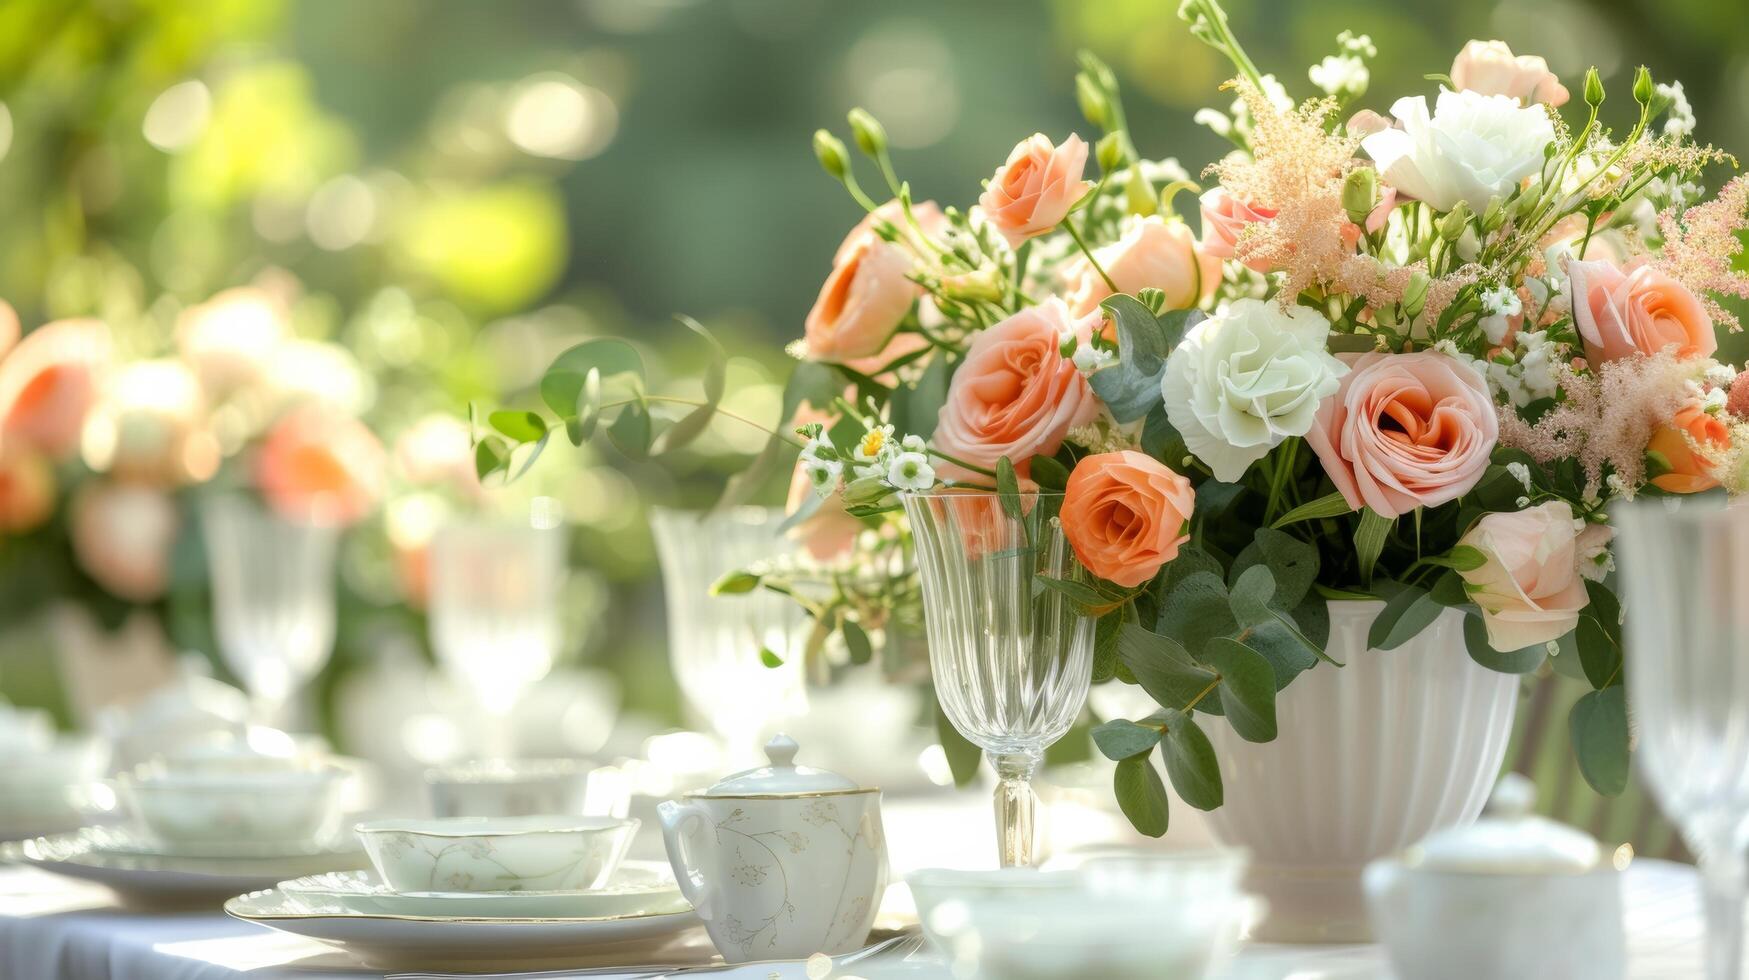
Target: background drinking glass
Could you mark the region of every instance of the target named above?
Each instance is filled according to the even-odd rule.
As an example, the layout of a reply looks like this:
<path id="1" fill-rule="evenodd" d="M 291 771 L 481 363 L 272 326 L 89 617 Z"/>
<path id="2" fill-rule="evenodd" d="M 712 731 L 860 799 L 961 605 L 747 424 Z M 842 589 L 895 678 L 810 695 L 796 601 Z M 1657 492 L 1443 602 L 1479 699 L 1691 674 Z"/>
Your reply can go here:
<path id="1" fill-rule="evenodd" d="M 1029 494 L 1024 497 L 1025 517 L 1019 520 L 1006 514 L 999 495 L 983 492 L 944 491 L 901 495 L 913 534 L 922 585 L 931 664 L 937 697 L 945 714 L 963 736 L 986 751 L 1001 780 L 995 796 L 1000 856 L 1003 866 L 1034 863 L 1033 793 L 1029 783 L 1047 748 L 1067 732 L 1082 709 L 1090 685 L 1094 621 L 1080 614 L 1061 592 L 1035 585 L 1039 576 L 1063 579 L 1084 576 L 1056 518 L 1062 495 Z"/>
<path id="2" fill-rule="evenodd" d="M 1620 535 L 1618 568 L 1624 585 L 1626 668 L 1632 675 L 1640 771 L 1698 858 L 1705 884 L 1707 976 L 1716 980 L 1739 977 L 1742 951 L 1746 848 L 1749 844 L 1749 602 L 1749 510 L 1690 498 L 1677 506 L 1663 499 L 1618 505 L 1611 511 Z M 1621 685 L 1587 696 L 1601 700 L 1622 697 Z M 1619 738 L 1626 739 L 1626 714 L 1621 709 Z"/>
<path id="3" fill-rule="evenodd" d="M 334 526 L 287 521 L 245 497 L 220 495 L 207 498 L 202 505 L 204 537 L 211 577 L 216 635 L 223 660 L 250 693 L 257 721 L 267 724 L 293 723 L 292 700 L 301 687 L 323 668 L 331 655 L 335 632 L 335 559 L 338 531 Z"/>
<path id="4" fill-rule="evenodd" d="M 687 705 L 723 740 L 735 761 L 756 760 L 765 727 L 805 713 L 807 702 L 802 673 L 807 626 L 800 606 L 790 598 L 761 590 L 746 595 L 710 596 L 709 589 L 724 573 L 768 561 L 789 551 L 777 530 L 784 518 L 780 509 L 744 507 L 721 512 L 702 513 L 652 508 L 650 514 L 661 567 L 665 594 L 671 663 Z M 779 667 L 767 667 L 760 651 L 769 650 L 783 661 Z"/>
<path id="5" fill-rule="evenodd" d="M 565 532 L 558 522 L 537 514 L 536 520 L 459 522 L 441 529 L 431 545 L 430 632 L 439 662 L 480 705 L 491 719 L 486 754 L 504 758 L 515 755 L 510 715 L 525 691 L 551 670 L 559 645 L 559 596 L 565 580 Z"/>

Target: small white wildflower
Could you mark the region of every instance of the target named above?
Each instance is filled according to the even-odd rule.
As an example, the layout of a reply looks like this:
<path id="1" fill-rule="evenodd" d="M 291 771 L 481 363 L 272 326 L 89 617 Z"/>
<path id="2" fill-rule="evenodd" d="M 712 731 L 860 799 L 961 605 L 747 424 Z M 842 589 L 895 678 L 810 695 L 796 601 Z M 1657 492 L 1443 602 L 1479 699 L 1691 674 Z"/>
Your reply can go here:
<path id="1" fill-rule="evenodd" d="M 935 474 L 924 453 L 902 452 L 896 456 L 889 466 L 886 475 L 888 483 L 900 490 L 919 491 L 926 490 L 933 486 L 935 481 Z"/>
<path id="2" fill-rule="evenodd" d="M 1516 316 L 1522 312 L 1522 302 L 1516 290 L 1506 284 L 1482 291 L 1481 298 L 1482 307 L 1490 313 L 1508 316 Z"/>
<path id="3" fill-rule="evenodd" d="M 1655 86 L 1655 91 L 1658 96 L 1671 100 L 1663 128 L 1665 135 L 1680 138 L 1690 135 L 1694 130 L 1696 122 L 1692 107 L 1687 98 L 1680 80 L 1666 84 L 1660 83 Z"/>
<path id="4" fill-rule="evenodd" d="M 1355 54 L 1325 56 L 1319 64 L 1312 66 L 1308 73 L 1311 82 L 1328 96 L 1336 97 L 1364 92 L 1370 83 L 1370 73 L 1363 59 Z"/>
<path id="5" fill-rule="evenodd" d="M 1613 495 L 1630 500 L 1634 497 L 1633 490 L 1618 474 L 1610 473 L 1605 482 L 1608 489 Z"/>
<path id="6" fill-rule="evenodd" d="M 926 444 L 923 438 L 914 434 L 906 434 L 901 441 L 901 447 L 904 452 L 921 453 L 926 451 Z"/>
<path id="7" fill-rule="evenodd" d="M 891 440 L 894 428 L 891 424 L 871 427 L 859 441 L 854 452 L 854 458 L 859 462 L 867 463 L 879 461 Z"/>
<path id="8" fill-rule="evenodd" d="M 830 495 L 837 487 L 843 468 L 840 462 L 815 459 L 804 464 L 804 471 L 815 493 L 823 497 Z"/>
<path id="9" fill-rule="evenodd" d="M 1230 137 L 1234 128 L 1232 120 L 1228 115 L 1212 108 L 1203 108 L 1196 111 L 1193 116 L 1193 122 L 1209 129 L 1217 135 L 1223 137 Z"/>
<path id="10" fill-rule="evenodd" d="M 1479 326 L 1488 342 L 1492 345 L 1498 345 L 1502 344 L 1511 326 L 1511 320 L 1505 315 L 1493 314 L 1482 318 L 1479 322 Z"/>
<path id="11" fill-rule="evenodd" d="M 1524 463 L 1517 460 L 1506 465 L 1507 472 L 1522 485 L 1528 494 L 1532 489 L 1531 476 L 1528 466 Z"/>
<path id="12" fill-rule="evenodd" d="M 1091 374 L 1115 361 L 1115 354 L 1108 350 L 1099 349 L 1090 344 L 1077 347 L 1073 355 L 1072 360 L 1076 368 L 1083 374 Z"/>

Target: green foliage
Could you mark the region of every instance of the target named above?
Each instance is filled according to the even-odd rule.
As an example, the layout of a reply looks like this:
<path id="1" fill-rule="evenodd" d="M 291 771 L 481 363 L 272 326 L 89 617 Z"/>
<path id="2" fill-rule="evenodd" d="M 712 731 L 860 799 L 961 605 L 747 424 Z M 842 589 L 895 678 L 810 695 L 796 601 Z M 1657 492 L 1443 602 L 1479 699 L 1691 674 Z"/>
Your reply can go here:
<path id="1" fill-rule="evenodd" d="M 1629 762 L 1628 729 L 1625 688 L 1618 684 L 1582 695 L 1572 708 L 1569 718 L 1570 735 L 1581 774 L 1594 789 L 1606 796 L 1618 796 L 1627 786 Z"/>
<path id="2" fill-rule="evenodd" d="M 1223 711 L 1236 732 L 1248 741 L 1266 742 L 1276 737 L 1275 702 L 1275 677 L 1270 663 L 1259 653 L 1238 640 L 1217 636 L 1202 647 L 1201 658 L 1219 673 L 1218 693 Z"/>
<path id="3" fill-rule="evenodd" d="M 1189 805 L 1204 811 L 1217 808 L 1223 803 L 1223 785 L 1217 759 L 1211 742 L 1190 714 L 1169 709 L 1161 713 L 1166 736 L 1160 745 L 1167 773 L 1180 798 Z"/>
<path id="4" fill-rule="evenodd" d="M 1147 836 L 1158 838 L 1165 834 L 1169 820 L 1167 795 L 1159 774 L 1146 755 L 1138 755 L 1123 759 L 1117 764 L 1114 774 L 1114 793 L 1121 810 L 1137 831 Z"/>
<path id="5" fill-rule="evenodd" d="M 1484 667 L 1506 673 L 1528 673 L 1539 668 L 1548 654 L 1544 646 L 1538 645 L 1512 651 L 1496 651 L 1489 644 L 1485 625 L 1479 614 L 1465 617 L 1463 632 L 1469 656 Z"/>
<path id="6" fill-rule="evenodd" d="M 1103 301 L 1102 308 L 1114 323 L 1118 337 L 1119 359 L 1115 366 L 1095 373 L 1090 379 L 1093 389 L 1120 423 L 1142 419 L 1161 403 L 1161 383 L 1166 357 L 1188 328 L 1207 315 L 1197 310 L 1170 311 L 1158 316 L 1134 297 L 1120 294 Z"/>
<path id="7" fill-rule="evenodd" d="M 1160 742 L 1163 733 L 1160 727 L 1139 724 L 1123 719 L 1116 719 L 1094 727 L 1091 732 L 1095 744 L 1108 759 L 1119 761 L 1140 754 L 1148 753 Z"/>

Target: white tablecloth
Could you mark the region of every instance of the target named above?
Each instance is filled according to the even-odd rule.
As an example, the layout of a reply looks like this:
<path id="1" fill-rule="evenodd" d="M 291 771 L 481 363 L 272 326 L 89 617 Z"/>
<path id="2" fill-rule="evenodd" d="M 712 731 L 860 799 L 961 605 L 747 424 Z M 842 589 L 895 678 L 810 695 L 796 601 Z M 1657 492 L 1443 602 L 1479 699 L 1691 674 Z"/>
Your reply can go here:
<path id="1" fill-rule="evenodd" d="M 148 914 L 119 910 L 105 889 L 28 868 L 0 869 L 0 977 L 4 980 L 218 980 L 325 980 L 384 976 L 351 966 L 343 957 L 314 942 L 274 932 L 212 912 Z M 1630 868 L 1624 881 L 1633 980 L 1673 980 L 1700 976 L 1701 927 L 1694 872 L 1688 867 L 1643 859 Z M 1384 956 L 1376 946 L 1246 946 L 1228 971 L 1233 980 L 1319 980 L 1323 978 L 1390 978 Z M 763 980 L 775 973 L 769 965 L 745 973 Z M 648 975 L 630 969 L 623 975 L 591 975 L 606 980 Z M 775 974 L 800 979 L 806 974 L 799 965 Z M 728 980 L 734 974 L 710 974 Z"/>

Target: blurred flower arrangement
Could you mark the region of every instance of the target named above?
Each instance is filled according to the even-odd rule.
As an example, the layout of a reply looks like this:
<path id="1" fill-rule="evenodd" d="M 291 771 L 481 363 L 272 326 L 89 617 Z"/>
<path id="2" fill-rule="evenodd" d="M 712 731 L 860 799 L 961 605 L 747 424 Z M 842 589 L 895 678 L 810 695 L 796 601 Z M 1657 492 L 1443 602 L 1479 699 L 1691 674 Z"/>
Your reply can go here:
<path id="1" fill-rule="evenodd" d="M 1604 85 L 1589 72 L 1572 123 L 1557 111 L 1572 95 L 1542 60 L 1479 41 L 1461 50 L 1434 98 L 1403 96 L 1384 115 L 1352 106 L 1367 93 L 1372 41 L 1347 31 L 1308 76 L 1321 94 L 1298 102 L 1250 61 L 1214 0 L 1186 0 L 1180 11 L 1194 35 L 1233 62 L 1232 106 L 1197 114 L 1235 147 L 1194 179 L 1175 162 L 1137 154 L 1112 73 L 1088 55 L 1075 82 L 1080 109 L 1101 138 L 1031 136 L 1017 145 L 970 209 L 914 200 L 872 115 L 851 112 L 851 136 L 893 198 L 880 202 L 858 183 L 847 146 L 822 129 L 813 144 L 820 163 L 868 213 L 838 248 L 800 341 L 782 416 L 800 438 L 791 529 L 846 568 L 890 576 L 870 593 L 803 594 L 810 615 L 854 650 L 888 622 L 918 621 L 897 494 L 943 486 L 1002 494 L 1014 513 L 1059 520 L 1090 580 L 1042 580 L 1099 619 L 1094 680 L 1138 684 L 1162 709 L 1146 719 L 1109 721 L 1093 734 L 1118 767 L 1119 802 L 1140 830 L 1164 832 L 1166 798 L 1149 754 L 1169 742 L 1168 776 L 1193 806 L 1220 806 L 1220 774 L 1199 724 L 1222 716 L 1245 740 L 1274 740 L 1276 692 L 1325 659 L 1329 600 L 1384 599 L 1369 645 L 1389 649 L 1409 641 L 1447 609 L 1463 610 L 1469 655 L 1484 666 L 1517 674 L 1553 666 L 1591 683 L 1570 721 L 1581 773 L 1602 794 L 1626 786 L 1628 729 L 1607 507 L 1612 498 L 1749 489 L 1749 381 L 1715 359 L 1717 327 L 1739 328 L 1719 297 L 1749 298 L 1741 257 L 1749 184 L 1737 177 L 1707 200 L 1696 180 L 1729 155 L 1696 142 L 1681 88 L 1636 73 L 1625 133 L 1603 124 Z M 600 381 L 625 366 L 589 356 L 556 362 L 547 380 L 569 379 L 548 405 L 578 440 L 611 408 L 610 432 L 646 427 L 641 393 L 604 400 Z M 718 592 L 798 591 L 807 574 L 774 564 L 727 575 Z M 1200 194 L 1201 235 L 1173 210 L 1182 191 Z M 504 467 L 483 442 L 482 473 Z"/>

